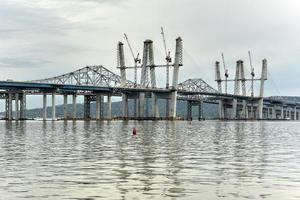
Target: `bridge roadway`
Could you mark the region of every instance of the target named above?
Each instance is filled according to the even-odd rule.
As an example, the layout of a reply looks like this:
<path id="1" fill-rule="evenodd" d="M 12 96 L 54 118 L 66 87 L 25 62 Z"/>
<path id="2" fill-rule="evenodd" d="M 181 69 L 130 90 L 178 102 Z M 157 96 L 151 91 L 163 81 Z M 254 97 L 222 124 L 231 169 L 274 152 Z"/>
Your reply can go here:
<path id="1" fill-rule="evenodd" d="M 46 110 L 47 105 L 46 94 L 52 94 L 52 119 L 55 119 L 55 94 L 62 95 L 64 96 L 64 104 L 66 104 L 68 95 L 73 94 L 73 118 L 76 118 L 76 109 L 75 107 L 77 95 L 85 95 L 85 104 L 86 110 L 90 109 L 88 104 L 92 101 L 95 100 L 97 104 L 98 110 L 101 110 L 101 96 L 107 95 L 108 109 L 108 113 L 107 118 L 111 118 L 111 96 L 121 96 L 125 93 L 129 96 L 127 97 L 137 98 L 140 93 L 145 93 L 147 98 L 151 98 L 152 94 L 168 99 L 171 93 L 175 91 L 174 89 L 156 88 L 144 88 L 138 87 L 134 88 L 130 87 L 112 87 L 104 86 L 78 85 L 65 84 L 45 83 L 10 81 L 0 81 L 1 98 L 7 99 L 6 106 L 7 115 L 6 118 L 13 118 L 12 105 L 8 102 L 13 100 L 17 101 L 15 108 L 20 109 L 18 115 L 15 119 L 25 118 L 26 102 L 25 95 L 44 95 L 43 105 L 45 111 L 44 112 L 44 119 L 47 115 Z M 255 102 L 259 100 L 259 97 L 254 97 L 222 93 L 207 91 L 190 91 L 181 88 L 177 90 L 177 100 L 188 101 L 187 118 L 191 117 L 191 112 L 192 106 L 199 106 L 199 118 L 202 117 L 202 102 L 208 103 L 219 104 L 219 100 L 231 102 L 234 98 L 241 102 L 245 99 L 248 103 L 248 107 L 251 108 L 251 102 Z M 292 102 L 266 97 L 264 100 L 264 119 L 278 119 L 292 118 L 299 119 L 299 113 L 298 108 L 300 108 L 300 103 L 296 102 Z M 96 118 L 103 118 L 103 111 L 97 111 Z M 69 117 L 66 110 L 66 105 L 64 105 L 65 118 Z M 91 113 L 85 111 L 85 117 L 89 118 Z M 232 108 L 232 103 L 228 103 L 228 108 Z"/>
<path id="2" fill-rule="evenodd" d="M 136 92 L 159 93 L 169 93 L 176 90 L 172 89 L 160 88 L 144 88 L 136 87 L 138 88 L 118 87 L 103 87 L 99 86 L 81 85 L 56 84 L 48 83 L 21 82 L 17 81 L 0 81 L 0 89 L 5 90 L 20 90 L 33 91 L 30 94 L 38 93 L 46 91 L 60 93 L 60 94 L 69 93 L 67 92 L 73 93 L 79 91 L 83 91 L 95 93 L 109 93 L 115 96 L 119 96 L 125 92 L 132 93 Z M 181 90 L 177 90 L 177 93 L 182 96 L 187 96 L 187 101 L 189 96 L 200 95 L 227 98 L 233 98 L 247 100 L 256 100 L 260 97 L 254 97 L 238 95 L 213 92 L 193 91 Z M 178 97 L 179 99 L 184 100 L 182 97 Z M 36 93 L 35 91 L 38 90 Z"/>

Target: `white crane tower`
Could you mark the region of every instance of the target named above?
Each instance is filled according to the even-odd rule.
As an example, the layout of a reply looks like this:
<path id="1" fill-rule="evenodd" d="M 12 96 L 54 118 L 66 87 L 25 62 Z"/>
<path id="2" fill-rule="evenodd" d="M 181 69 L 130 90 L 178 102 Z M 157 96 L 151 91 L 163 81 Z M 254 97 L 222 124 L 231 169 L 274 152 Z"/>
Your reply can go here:
<path id="1" fill-rule="evenodd" d="M 133 50 L 131 46 L 128 38 L 126 34 L 124 32 L 124 36 L 125 38 L 131 53 L 132 57 L 134 61 L 134 83 L 136 88 L 137 84 L 137 65 L 141 63 L 141 59 L 139 58 L 139 54 L 138 52 L 136 56 L 135 57 Z"/>

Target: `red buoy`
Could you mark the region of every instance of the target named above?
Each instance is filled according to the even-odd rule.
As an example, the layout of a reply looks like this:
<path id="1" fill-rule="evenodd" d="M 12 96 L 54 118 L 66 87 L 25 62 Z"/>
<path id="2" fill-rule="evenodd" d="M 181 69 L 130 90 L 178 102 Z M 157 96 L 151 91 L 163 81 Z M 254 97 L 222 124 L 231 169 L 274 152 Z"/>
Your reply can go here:
<path id="1" fill-rule="evenodd" d="M 135 135 L 137 134 L 137 131 L 135 127 L 134 127 L 132 131 L 132 134 Z"/>

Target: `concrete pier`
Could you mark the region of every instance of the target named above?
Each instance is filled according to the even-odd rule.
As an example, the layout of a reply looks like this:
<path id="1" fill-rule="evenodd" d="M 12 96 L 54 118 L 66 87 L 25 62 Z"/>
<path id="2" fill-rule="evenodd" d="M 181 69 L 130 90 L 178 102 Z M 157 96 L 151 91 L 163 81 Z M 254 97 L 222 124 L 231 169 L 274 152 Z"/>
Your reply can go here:
<path id="1" fill-rule="evenodd" d="M 96 120 L 100 120 L 101 116 L 101 95 L 100 94 L 96 94 Z"/>
<path id="2" fill-rule="evenodd" d="M 198 105 L 198 119 L 199 121 L 203 119 L 203 102 L 201 101 Z"/>
<path id="3" fill-rule="evenodd" d="M 43 95 L 43 120 L 45 121 L 47 118 L 47 95 L 45 92 Z"/>
<path id="4" fill-rule="evenodd" d="M 158 101 L 157 96 L 155 93 L 152 93 L 152 117 L 154 118 L 158 118 L 159 116 L 159 111 L 157 101 Z"/>
<path id="5" fill-rule="evenodd" d="M 145 104 L 145 93 L 140 93 L 139 96 L 138 107 L 139 105 L 138 113 L 138 117 L 140 118 L 144 118 L 145 116 L 145 108 L 144 110 Z"/>
<path id="6" fill-rule="evenodd" d="M 77 95 L 75 93 L 71 96 L 73 97 L 72 100 L 73 100 L 72 104 L 73 110 L 72 108 L 73 114 L 73 120 L 77 119 Z"/>
<path id="7" fill-rule="evenodd" d="M 26 119 L 26 94 L 27 93 L 23 92 L 20 97 L 20 119 Z"/>
<path id="8" fill-rule="evenodd" d="M 90 107 L 91 99 L 90 95 L 84 95 L 84 119 L 86 120 L 90 120 L 91 118 L 90 111 Z"/>
<path id="9" fill-rule="evenodd" d="M 19 108 L 19 93 L 15 93 L 15 120 L 19 120 L 19 115 L 20 117 L 19 113 L 20 115 Z"/>
<path id="10" fill-rule="evenodd" d="M 56 108 L 55 105 L 56 107 L 55 96 L 56 96 L 55 93 L 52 93 L 52 120 L 55 120 L 56 118 Z"/>
<path id="11" fill-rule="evenodd" d="M 12 93 L 8 93 L 8 120 L 12 120 Z"/>
<path id="12" fill-rule="evenodd" d="M 124 94 L 123 92 L 122 97 L 122 112 L 123 118 L 127 120 L 128 118 L 128 98 L 127 94 Z"/>
<path id="13" fill-rule="evenodd" d="M 107 105 L 108 103 L 107 107 L 108 105 L 107 113 L 107 117 L 109 120 L 112 119 L 112 102 L 110 93 L 107 97 Z"/>
<path id="14" fill-rule="evenodd" d="M 237 119 L 237 99 L 233 99 L 232 102 L 232 114 L 231 119 Z"/>
<path id="15" fill-rule="evenodd" d="M 63 111 L 64 117 L 63 115 L 64 120 L 67 120 L 68 116 L 68 107 L 67 109 L 68 103 L 68 96 L 69 95 L 65 94 L 63 96 Z"/>

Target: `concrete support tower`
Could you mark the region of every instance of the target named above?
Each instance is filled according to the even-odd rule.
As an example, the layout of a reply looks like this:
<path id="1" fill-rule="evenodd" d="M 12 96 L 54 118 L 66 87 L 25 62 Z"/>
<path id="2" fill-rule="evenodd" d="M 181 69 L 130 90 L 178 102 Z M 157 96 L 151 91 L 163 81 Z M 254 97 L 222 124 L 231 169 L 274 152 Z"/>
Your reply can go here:
<path id="1" fill-rule="evenodd" d="M 260 98 L 258 102 L 258 119 L 263 119 L 263 105 L 264 89 L 264 84 L 267 79 L 267 60 L 265 59 L 263 59 L 262 64 L 262 69 L 260 83 L 260 94 L 259 96 Z"/>
<path id="2" fill-rule="evenodd" d="M 217 61 L 216 60 L 215 67 L 215 79 L 217 83 L 218 88 L 218 92 L 221 93 L 222 93 L 222 83 L 220 69 L 220 63 Z M 223 120 L 225 116 L 224 115 L 224 105 L 223 100 L 219 100 L 219 119 Z"/>
<path id="3" fill-rule="evenodd" d="M 174 65 L 173 76 L 172 87 L 173 91 L 171 94 L 171 98 L 170 115 L 170 119 L 174 119 L 176 118 L 177 102 L 177 87 L 178 83 L 179 67 L 182 66 L 182 61 L 183 63 L 182 56 L 183 58 L 182 50 L 183 46 L 182 45 L 182 40 L 179 36 L 176 40 L 175 59 Z"/>
<path id="4" fill-rule="evenodd" d="M 122 42 L 119 42 L 118 45 L 118 67 L 120 68 L 121 80 L 121 87 L 125 87 L 126 83 L 126 68 L 125 63 L 124 50 L 124 46 Z M 128 119 L 128 97 L 126 93 L 122 93 L 122 114 L 124 119 Z"/>

